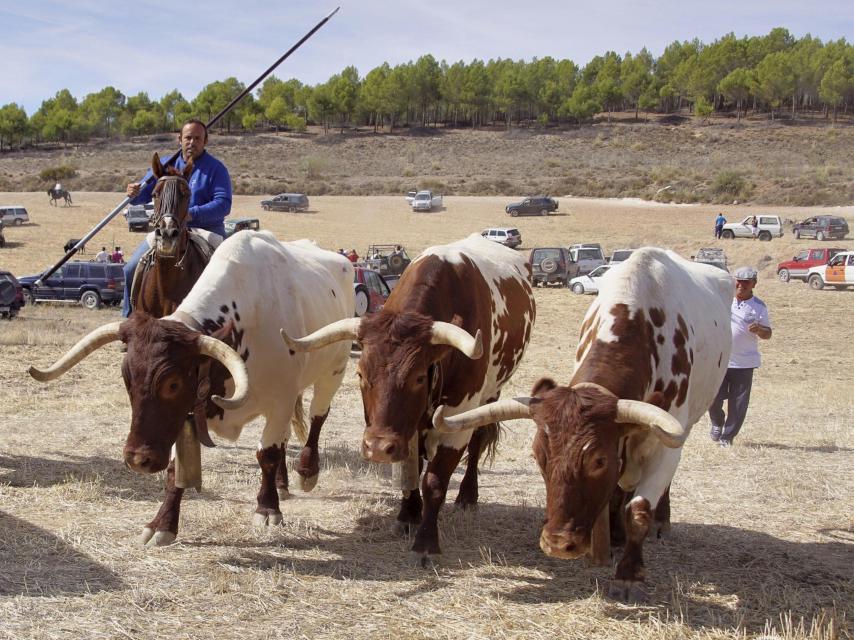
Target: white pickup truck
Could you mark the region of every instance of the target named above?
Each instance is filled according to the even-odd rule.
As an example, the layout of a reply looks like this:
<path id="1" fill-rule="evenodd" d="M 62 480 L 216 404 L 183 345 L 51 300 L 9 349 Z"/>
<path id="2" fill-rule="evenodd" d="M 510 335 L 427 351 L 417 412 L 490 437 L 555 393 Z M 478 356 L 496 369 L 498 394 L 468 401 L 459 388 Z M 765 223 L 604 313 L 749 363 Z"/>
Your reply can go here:
<path id="1" fill-rule="evenodd" d="M 409 193 L 407 196 L 407 200 L 409 201 L 414 212 L 432 211 L 434 209 L 441 209 L 443 205 L 443 200 L 441 195 L 434 195 L 432 191 L 428 190 L 417 191 L 415 195 L 410 198 Z"/>

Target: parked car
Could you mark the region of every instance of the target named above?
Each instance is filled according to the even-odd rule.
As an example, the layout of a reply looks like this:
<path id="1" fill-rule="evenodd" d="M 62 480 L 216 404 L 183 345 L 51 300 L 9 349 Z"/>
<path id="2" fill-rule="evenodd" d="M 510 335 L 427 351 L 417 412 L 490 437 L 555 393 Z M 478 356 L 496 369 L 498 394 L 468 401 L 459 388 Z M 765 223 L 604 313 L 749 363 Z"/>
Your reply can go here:
<path id="1" fill-rule="evenodd" d="M 795 238 L 814 238 L 818 241 L 822 241 L 826 239 L 842 239 L 846 237 L 849 232 L 848 222 L 844 218 L 837 216 L 822 215 L 811 217 L 793 226 L 793 233 Z"/>
<path id="2" fill-rule="evenodd" d="M 241 217 L 239 218 L 232 218 L 226 219 L 224 223 L 225 229 L 225 237 L 227 238 L 239 231 L 246 230 L 252 230 L 256 231 L 260 229 L 260 222 L 258 218 L 248 217 Z"/>
<path id="3" fill-rule="evenodd" d="M 530 263 L 532 267 L 532 286 L 558 283 L 569 287 L 571 279 L 588 273 L 606 263 L 600 244 L 578 244 L 568 248 L 558 247 L 539 247 L 532 249 L 530 256 Z"/>
<path id="4" fill-rule="evenodd" d="M 514 217 L 522 215 L 538 215 L 545 216 L 558 209 L 558 202 L 549 196 L 535 196 L 533 197 L 527 197 L 520 202 L 508 204 L 505 208 L 506 213 Z"/>
<path id="5" fill-rule="evenodd" d="M 610 257 L 606 259 L 606 262 L 611 265 L 618 264 L 624 261 L 629 258 L 634 251 L 634 249 L 619 249 L 613 251 Z"/>
<path id="6" fill-rule="evenodd" d="M 522 241 L 521 235 L 518 229 L 502 227 L 500 228 L 492 228 L 484 229 L 480 235 L 487 239 L 511 248 L 515 248 L 521 245 Z"/>
<path id="7" fill-rule="evenodd" d="M 23 206 L 17 205 L 10 206 L 8 205 L 0 205 L 0 221 L 8 225 L 13 225 L 17 226 L 29 222 L 29 218 L 27 210 Z"/>
<path id="8" fill-rule="evenodd" d="M 573 264 L 569 249 L 561 247 L 538 247 L 531 250 L 529 261 L 532 268 L 532 286 L 555 284 L 566 286 L 571 278 L 577 275 L 577 267 Z"/>
<path id="9" fill-rule="evenodd" d="M 20 283 L 11 272 L 0 270 L 0 318 L 6 318 L 10 320 L 16 316 L 25 303 L 23 288 Z"/>
<path id="10" fill-rule="evenodd" d="M 266 211 L 286 211 L 290 212 L 305 211 L 309 209 L 309 199 L 305 194 L 293 193 L 283 193 L 275 196 L 271 199 L 261 201 L 261 207 Z"/>
<path id="11" fill-rule="evenodd" d="M 777 266 L 776 272 L 779 279 L 785 283 L 793 279 L 807 280 L 809 270 L 813 267 L 827 264 L 833 256 L 847 250 L 842 248 L 812 248 L 802 250 L 789 261 L 780 262 Z"/>
<path id="12" fill-rule="evenodd" d="M 6 242 L 4 232 L 4 223 L 1 219 L 0 222 L 0 248 L 6 247 L 5 246 Z"/>
<path id="13" fill-rule="evenodd" d="M 410 203 L 413 212 L 428 212 L 434 209 L 441 209 L 443 205 L 443 196 L 434 194 L 432 191 L 426 190 L 418 191 Z"/>
<path id="14" fill-rule="evenodd" d="M 585 275 L 580 276 L 570 279 L 569 286 L 575 294 L 593 293 L 598 293 L 599 289 L 599 280 L 613 267 L 610 265 L 602 265 Z"/>
<path id="15" fill-rule="evenodd" d="M 361 317 L 367 314 L 379 311 L 385 303 L 391 292 L 390 288 L 381 274 L 369 268 L 355 266 L 354 271 L 355 317 Z"/>
<path id="16" fill-rule="evenodd" d="M 854 251 L 846 251 L 838 253 L 830 259 L 826 265 L 821 265 L 810 268 L 807 275 L 807 281 L 812 289 L 823 289 L 825 285 L 831 285 L 838 289 L 854 286 Z"/>
<path id="17" fill-rule="evenodd" d="M 119 304 L 122 300 L 124 289 L 123 264 L 69 261 L 38 287 L 34 283 L 41 278 L 41 274 L 21 277 L 19 280 L 24 290 L 24 296 L 31 305 L 36 301 L 79 302 L 87 309 L 97 309 L 102 303 L 111 304 Z"/>
<path id="18" fill-rule="evenodd" d="M 775 237 L 782 237 L 783 233 L 783 225 L 780 216 L 764 214 L 755 214 L 758 219 L 758 239 L 764 241 L 768 241 Z M 752 220 L 754 216 L 752 215 L 737 223 L 728 223 L 723 226 L 721 237 L 725 239 L 742 238 L 752 238 Z"/>
<path id="19" fill-rule="evenodd" d="M 700 248 L 696 255 L 691 257 L 692 260 L 698 263 L 709 264 L 728 272 L 728 260 L 724 251 L 719 248 Z"/>
<path id="20" fill-rule="evenodd" d="M 129 231 L 134 232 L 148 232 L 150 227 L 150 221 L 154 211 L 154 204 L 152 202 L 142 205 L 132 205 L 126 208 L 124 215 L 128 224 Z"/>
<path id="21" fill-rule="evenodd" d="M 569 248 L 571 261 L 576 265 L 576 273 L 572 276 L 584 275 L 589 273 L 599 266 L 606 264 L 605 256 L 600 244 L 596 243 L 571 244 Z"/>
<path id="22" fill-rule="evenodd" d="M 375 270 L 385 277 L 394 276 L 399 277 L 410 264 L 411 260 L 403 246 L 399 244 L 372 244 L 367 248 L 363 262 L 367 268 Z"/>

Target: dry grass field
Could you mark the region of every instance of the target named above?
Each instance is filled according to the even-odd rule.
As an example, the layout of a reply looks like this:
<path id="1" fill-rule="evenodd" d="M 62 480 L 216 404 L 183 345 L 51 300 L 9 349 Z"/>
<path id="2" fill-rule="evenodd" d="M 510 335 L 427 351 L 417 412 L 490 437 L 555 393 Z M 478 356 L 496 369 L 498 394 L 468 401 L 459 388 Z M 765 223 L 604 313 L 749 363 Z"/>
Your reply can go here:
<path id="1" fill-rule="evenodd" d="M 748 262 L 761 268 L 757 293 L 769 304 L 775 335 L 765 344 L 746 425 L 734 448 L 722 451 L 707 439 L 708 420 L 700 420 L 688 441 L 672 488 L 673 528 L 666 538 L 645 545 L 650 603 L 639 607 L 615 603 L 602 596 L 613 570 L 546 558 L 537 547 L 545 490 L 530 451 L 533 429 L 523 422 L 507 423 L 496 461 L 482 470 L 479 508 L 458 514 L 448 506 L 441 515 L 442 561 L 430 569 L 417 568 L 407 554 L 410 542 L 391 533 L 398 497 L 387 468 L 363 463 L 358 450 L 364 418 L 353 366 L 349 369 L 322 434 L 322 471 L 317 489 L 283 503 L 284 526 L 261 533 L 250 526 L 259 476 L 254 454 L 259 425 L 250 425 L 236 444 L 223 442 L 203 454 L 204 490 L 185 499 L 178 544 L 164 549 L 140 549 L 135 538 L 158 508 L 163 478 L 137 475 L 125 469 L 120 458 L 130 413 L 116 345 L 102 349 L 56 382 L 41 385 L 25 374 L 28 364 L 47 365 L 90 329 L 119 317 L 115 308 L 89 312 L 78 306 L 26 306 L 16 320 L 0 324 L 0 638 L 386 638 L 524 638 L 719 639 L 728 638 L 851 638 L 854 613 L 854 400 L 850 370 L 854 355 L 854 291 L 813 291 L 803 284 L 777 282 L 773 265 L 811 243 L 787 236 L 768 243 L 740 240 L 722 243 L 733 267 Z M 370 242 L 403 242 L 412 253 L 490 226 L 519 226 L 526 246 L 600 240 L 607 250 L 652 244 L 689 254 L 712 244 L 712 220 L 719 207 L 658 205 L 622 201 L 561 199 L 559 216 L 511 219 L 503 213 L 504 197 L 446 197 L 444 212 L 412 215 L 401 197 L 312 197 L 312 211 L 304 214 L 262 213 L 256 196 L 237 196 L 234 214 L 255 215 L 282 240 L 309 237 L 328 249 L 355 247 L 361 255 Z M 74 192 L 75 207 L 51 209 L 42 193 L 0 193 L 0 202 L 27 206 L 33 223 L 7 230 L 8 247 L 0 250 L 0 266 L 20 275 L 38 272 L 59 257 L 65 239 L 82 235 L 121 199 L 114 193 Z M 538 316 L 532 344 L 506 394 L 525 394 L 542 374 L 568 381 L 580 321 L 592 298 L 560 289 L 536 289 Z M 132 249 L 139 240 L 118 217 L 90 244 L 88 258 L 103 244 Z M 761 210 L 757 207 L 724 207 L 728 220 Z M 801 209 L 773 208 L 787 219 L 808 215 Z M 854 208 L 833 209 L 854 223 Z M 449 499 L 462 476 L 453 476 Z"/>

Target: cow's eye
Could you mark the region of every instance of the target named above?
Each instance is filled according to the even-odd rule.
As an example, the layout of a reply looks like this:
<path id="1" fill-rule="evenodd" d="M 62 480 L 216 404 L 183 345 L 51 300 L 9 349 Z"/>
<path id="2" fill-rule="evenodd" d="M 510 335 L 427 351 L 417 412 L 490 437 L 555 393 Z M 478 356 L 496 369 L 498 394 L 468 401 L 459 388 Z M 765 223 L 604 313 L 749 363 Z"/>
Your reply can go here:
<path id="1" fill-rule="evenodd" d="M 593 461 L 593 470 L 599 470 L 605 468 L 607 462 L 604 456 L 597 456 Z"/>
<path id="2" fill-rule="evenodd" d="M 174 399 L 179 395 L 183 387 L 183 380 L 177 375 L 174 374 L 167 377 L 165 381 L 160 386 L 160 392 L 162 397 L 166 399 Z"/>
<path id="3" fill-rule="evenodd" d="M 420 385 L 425 383 L 426 379 L 426 375 L 422 374 L 423 375 L 419 375 L 416 379 L 416 383 Z"/>

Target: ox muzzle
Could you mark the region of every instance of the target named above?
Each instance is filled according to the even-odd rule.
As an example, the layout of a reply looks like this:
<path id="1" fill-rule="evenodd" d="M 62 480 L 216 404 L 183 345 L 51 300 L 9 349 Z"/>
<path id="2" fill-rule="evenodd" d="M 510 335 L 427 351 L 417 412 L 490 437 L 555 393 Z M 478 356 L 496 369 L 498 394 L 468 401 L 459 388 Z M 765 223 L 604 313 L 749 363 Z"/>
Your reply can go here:
<path id="1" fill-rule="evenodd" d="M 540 548 L 547 556 L 562 559 L 576 559 L 588 555 L 591 548 L 590 536 L 589 532 L 583 531 L 570 532 L 565 530 L 555 532 L 551 531 L 544 527 L 541 533 L 540 540 Z"/>
<path id="2" fill-rule="evenodd" d="M 378 429 L 370 428 L 365 430 L 362 443 L 362 455 L 365 460 L 370 462 L 385 463 L 401 462 L 405 459 L 408 452 L 408 440 L 388 429 Z"/>
<path id="3" fill-rule="evenodd" d="M 129 438 L 124 447 L 123 451 L 123 455 L 126 466 L 136 472 L 146 474 L 150 474 L 160 472 L 167 468 L 170 460 L 171 446 L 155 446 L 145 443 L 135 443 Z"/>

